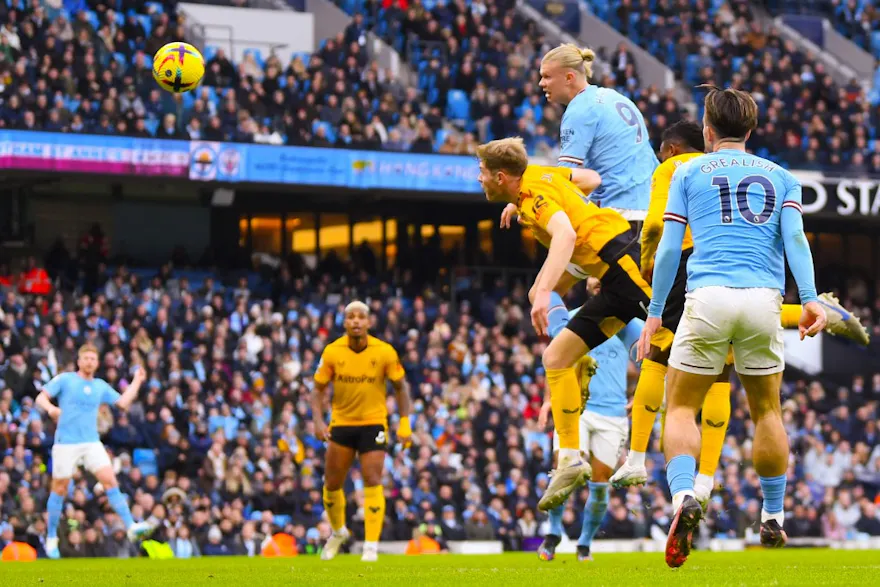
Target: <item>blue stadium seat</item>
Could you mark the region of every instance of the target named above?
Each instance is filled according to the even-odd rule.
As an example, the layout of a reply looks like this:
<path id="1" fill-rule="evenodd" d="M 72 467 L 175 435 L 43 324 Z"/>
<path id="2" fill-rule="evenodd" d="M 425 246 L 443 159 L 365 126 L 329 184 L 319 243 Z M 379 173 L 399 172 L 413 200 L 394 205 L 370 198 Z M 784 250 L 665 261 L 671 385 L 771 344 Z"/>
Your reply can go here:
<path id="1" fill-rule="evenodd" d="M 145 119 L 145 125 L 146 129 L 151 135 L 155 136 L 159 125 L 159 121 L 155 119 Z"/>
<path id="2" fill-rule="evenodd" d="M 100 28 L 100 23 L 97 14 L 91 10 L 86 10 L 87 20 L 96 31 Z"/>
<path id="3" fill-rule="evenodd" d="M 697 82 L 699 78 L 699 69 L 700 59 L 698 55 L 688 55 L 686 60 L 684 78 L 688 83 L 693 84 Z"/>
<path id="4" fill-rule="evenodd" d="M 278 527 L 283 528 L 292 521 L 292 516 L 284 514 L 280 514 L 273 517 L 273 524 Z"/>
<path id="5" fill-rule="evenodd" d="M 132 463 L 135 467 L 139 468 L 144 476 L 154 475 L 158 475 L 158 466 L 155 453 L 151 449 L 137 448 L 133 450 Z"/>
<path id="6" fill-rule="evenodd" d="M 446 114 L 447 118 L 455 120 L 465 120 L 469 118 L 469 113 L 470 103 L 467 94 L 461 90 L 450 90 L 447 95 L 447 110 Z"/>
<path id="7" fill-rule="evenodd" d="M 158 2 L 146 2 L 145 5 L 149 14 L 160 14 L 164 13 L 164 7 L 162 3 Z"/>
<path id="8" fill-rule="evenodd" d="M 202 54 L 206 62 L 212 60 L 216 56 L 218 49 L 215 45 L 205 45 L 202 50 Z"/>
<path id="9" fill-rule="evenodd" d="M 739 71 L 742 65 L 745 61 L 745 58 L 738 56 L 734 56 L 731 61 L 732 67 L 734 73 Z"/>
<path id="10" fill-rule="evenodd" d="M 144 30 L 147 34 L 147 38 L 149 38 L 151 32 L 153 32 L 153 21 L 150 17 L 143 14 L 138 14 L 137 18 L 140 22 L 142 27 L 144 27 Z"/>

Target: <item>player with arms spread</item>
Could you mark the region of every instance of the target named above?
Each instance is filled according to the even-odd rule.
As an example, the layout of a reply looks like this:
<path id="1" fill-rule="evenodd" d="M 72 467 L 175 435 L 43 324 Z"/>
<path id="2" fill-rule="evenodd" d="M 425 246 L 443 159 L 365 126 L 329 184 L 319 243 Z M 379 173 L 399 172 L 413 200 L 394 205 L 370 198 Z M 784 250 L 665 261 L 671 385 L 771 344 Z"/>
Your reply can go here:
<path id="1" fill-rule="evenodd" d="M 664 434 L 664 449 L 668 460 L 667 475 L 675 512 L 666 547 L 666 563 L 673 568 L 683 565 L 690 551 L 692 535 L 702 516 L 702 508 L 695 498 L 694 482 L 696 458 L 700 450 L 700 435 L 695 418 L 709 389 L 723 369 L 729 346 L 732 342 L 736 369 L 745 389 L 755 429 L 753 459 L 763 493 L 761 540 L 765 546 L 783 546 L 787 539 L 782 527 L 789 445 L 781 415 L 780 386 L 784 363 L 780 318 L 787 259 L 804 305 L 799 327 L 802 339 L 823 330 L 827 318 L 816 294 L 811 253 L 802 222 L 801 185 L 793 175 L 772 162 L 746 153 L 745 143 L 757 124 L 758 107 L 749 94 L 736 90 L 710 87 L 705 100 L 704 139 L 711 153 L 682 165 L 673 175 L 666 212 L 664 233 L 656 256 L 653 299 L 639 345 L 639 359 L 650 354 L 651 335 L 661 327 L 661 317 L 679 266 L 686 227 L 690 225 L 695 247 L 688 263 L 687 300 L 671 351 L 667 384 L 667 423 Z"/>
<path id="2" fill-rule="evenodd" d="M 580 456 L 578 422 L 581 411 L 581 391 L 575 365 L 589 351 L 612 337 L 633 319 L 644 315 L 651 293 L 650 287 L 641 276 L 637 265 L 638 243 L 630 241 L 630 225 L 618 212 L 593 204 L 576 184 L 586 183 L 583 176 L 591 176 L 592 171 L 530 165 L 521 138 L 510 138 L 490 142 L 477 148 L 480 165 L 479 180 L 490 202 L 515 203 L 522 224 L 530 228 L 538 241 L 549 250 L 533 289 L 532 323 L 539 335 L 550 333 L 557 321 L 549 313 L 551 292 L 570 287 L 573 277 L 594 276 L 601 282 L 601 291 L 587 301 L 569 322 L 565 312 L 564 327 L 552 340 L 543 355 L 554 421 L 559 437 L 558 466 L 538 507 L 544 511 L 560 506 L 574 489 L 584 484 L 591 474 L 590 466 Z M 672 332 L 662 328 L 654 337 L 658 345 L 671 342 Z"/>
<path id="3" fill-rule="evenodd" d="M 615 335 L 588 353 L 601 366 L 589 382 L 589 399 L 579 421 L 579 432 L 580 452 L 589 455 L 592 475 L 589 485 L 589 496 L 584 506 L 581 531 L 577 544 L 577 560 L 583 562 L 593 560 L 590 550 L 593 538 L 598 531 L 606 514 L 609 500 L 608 481 L 617 463 L 628 433 L 627 402 L 627 373 L 631 350 L 636 346 L 643 324 L 642 320 L 634 319 Z M 562 522 L 564 506 L 560 505 L 549 512 L 550 529 L 538 551 L 539 559 L 546 561 L 552 561 L 564 530 Z M 548 390 L 538 418 L 538 424 L 541 429 L 545 427 L 551 404 Z M 591 277 L 587 279 L 587 289 L 592 296 L 600 295 L 601 284 L 598 279 Z M 554 449 L 559 450 L 559 436 L 554 432 Z M 579 308 L 570 312 L 573 319 Z"/>
<path id="4" fill-rule="evenodd" d="M 412 433 L 409 417 L 411 404 L 404 372 L 396 351 L 390 344 L 368 335 L 370 316 L 369 308 L 362 301 L 349 303 L 344 312 L 344 326 L 346 334 L 328 345 L 324 350 L 314 377 L 314 389 L 312 399 L 312 412 L 317 436 L 328 441 L 326 457 L 323 500 L 333 531 L 321 554 L 323 560 L 332 560 L 351 535 L 345 524 L 346 501 L 342 487 L 355 458 L 359 457 L 364 483 L 365 540 L 362 561 L 376 562 L 385 513 L 385 500 L 382 479 L 388 439 L 386 397 L 386 380 L 391 382 L 396 394 L 400 419 L 397 435 L 399 441 L 408 446 Z M 325 423 L 327 389 L 333 383 L 330 428 Z"/>
<path id="5" fill-rule="evenodd" d="M 85 344 L 79 349 L 77 363 L 78 371 L 59 374 L 48 383 L 36 398 L 36 404 L 57 423 L 52 451 L 52 483 L 47 505 L 48 519 L 46 550 L 48 558 L 60 559 L 57 530 L 70 481 L 77 467 L 82 466 L 97 478 L 104 488 L 110 504 L 124 523 L 129 540 L 135 542 L 153 530 L 147 522 L 135 523 L 125 496 L 121 491 L 109 457 L 100 439 L 98 428 L 98 414 L 101 405 L 107 404 L 126 411 L 135 400 L 146 375 L 142 368 L 137 369 L 124 393 L 120 394 L 102 379 L 95 377 L 99 362 L 97 348 L 90 344 Z"/>
<path id="6" fill-rule="evenodd" d="M 641 239 L 641 266 L 643 278 L 650 282 L 652 278 L 654 259 L 663 231 L 663 215 L 667 205 L 673 173 L 684 164 L 704 154 L 704 142 L 702 126 L 692 121 L 681 121 L 671 126 L 663 133 L 660 154 L 663 163 L 657 168 L 652 179 L 650 204 Z M 610 480 L 617 487 L 642 484 L 647 481 L 645 456 L 657 412 L 662 408 L 669 351 L 652 346 L 648 355 L 642 362 L 641 373 L 633 400 L 631 449 L 625 462 Z M 709 390 L 701 413 L 702 443 L 695 489 L 697 500 L 705 506 L 710 497 L 730 415 L 730 376 L 733 360 L 729 354 L 724 370 Z M 867 345 L 869 341 L 867 333 L 855 316 L 844 309 L 832 295 L 828 293 L 819 295 L 820 303 L 825 307 L 828 318 L 827 332 Z M 690 230 L 686 228 L 682 244 L 682 255 L 666 308 L 676 317 L 674 327 L 678 324 L 683 311 L 687 289 L 687 261 L 693 252 L 693 241 Z M 797 328 L 802 309 L 800 305 L 783 304 L 780 321 L 784 328 Z"/>

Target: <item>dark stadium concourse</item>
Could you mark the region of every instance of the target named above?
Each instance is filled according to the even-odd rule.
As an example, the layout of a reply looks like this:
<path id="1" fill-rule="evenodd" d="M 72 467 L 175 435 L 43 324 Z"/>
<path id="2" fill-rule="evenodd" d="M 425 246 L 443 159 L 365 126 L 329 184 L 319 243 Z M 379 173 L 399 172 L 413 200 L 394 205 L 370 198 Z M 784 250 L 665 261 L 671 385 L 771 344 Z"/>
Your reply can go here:
<path id="1" fill-rule="evenodd" d="M 500 206 L 491 205 L 474 195 L 429 193 L 413 194 L 360 192 L 307 194 L 260 194 L 237 191 L 234 202 L 228 207 L 211 207 L 212 246 L 225 257 L 244 256 L 261 253 L 282 257 L 298 254 L 309 265 L 333 251 L 341 259 L 353 259 L 368 250 L 375 259 L 375 269 L 382 271 L 394 266 L 401 257 L 418 259 L 431 248 L 441 252 L 445 267 L 463 265 L 472 266 L 497 265 L 527 269 L 535 268 L 537 248 L 531 235 L 521 229 L 503 230 L 499 228 Z"/>

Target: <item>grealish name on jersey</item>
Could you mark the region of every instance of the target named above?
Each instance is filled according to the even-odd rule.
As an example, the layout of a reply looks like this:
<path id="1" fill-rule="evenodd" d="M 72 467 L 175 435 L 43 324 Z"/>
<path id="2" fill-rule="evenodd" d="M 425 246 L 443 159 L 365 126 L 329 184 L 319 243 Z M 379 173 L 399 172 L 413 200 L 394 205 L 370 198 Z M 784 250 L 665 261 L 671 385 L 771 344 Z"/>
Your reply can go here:
<path id="1" fill-rule="evenodd" d="M 776 170 L 778 166 L 769 161 L 758 158 L 753 158 L 740 160 L 735 157 L 729 160 L 723 159 L 715 159 L 702 164 L 699 169 L 703 173 L 707 174 L 712 173 L 721 168 L 744 167 L 748 167 L 767 170 L 768 172 L 772 172 Z"/>

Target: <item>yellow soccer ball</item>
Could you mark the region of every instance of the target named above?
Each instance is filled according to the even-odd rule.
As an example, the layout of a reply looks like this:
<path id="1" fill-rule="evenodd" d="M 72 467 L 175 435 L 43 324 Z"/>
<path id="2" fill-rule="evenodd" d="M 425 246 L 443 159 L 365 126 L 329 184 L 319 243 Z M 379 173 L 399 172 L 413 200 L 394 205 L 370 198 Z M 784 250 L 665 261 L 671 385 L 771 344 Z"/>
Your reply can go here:
<path id="1" fill-rule="evenodd" d="M 172 93 L 184 93 L 194 89 L 200 84 L 205 72 L 205 63 L 202 54 L 192 45 L 181 42 L 172 42 L 159 49 L 153 59 L 153 76 L 161 88 Z"/>

